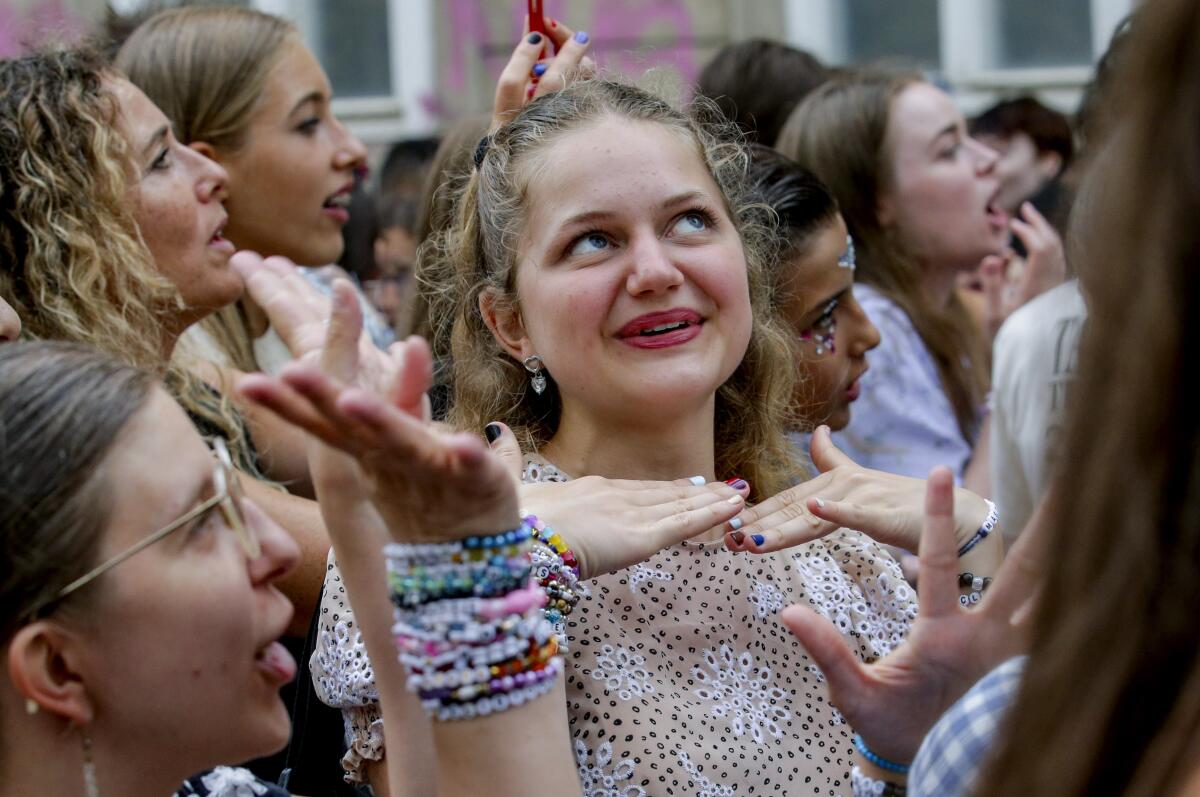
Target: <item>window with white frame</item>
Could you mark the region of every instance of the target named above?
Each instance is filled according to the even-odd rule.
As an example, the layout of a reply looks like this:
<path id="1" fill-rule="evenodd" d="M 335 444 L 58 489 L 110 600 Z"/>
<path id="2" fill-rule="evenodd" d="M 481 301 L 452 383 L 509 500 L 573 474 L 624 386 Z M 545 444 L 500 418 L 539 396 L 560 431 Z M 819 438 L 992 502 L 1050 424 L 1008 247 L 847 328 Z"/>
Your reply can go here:
<path id="1" fill-rule="evenodd" d="M 783 0 L 789 42 L 833 64 L 854 64 L 881 58 L 907 60 L 940 76 L 956 88 L 961 103 L 968 108 L 978 107 L 999 95 L 1024 90 L 1037 90 L 1046 100 L 1065 109 L 1074 107 L 1081 87 L 1090 79 L 1093 62 L 1105 51 L 1112 33 L 1137 0 Z"/>

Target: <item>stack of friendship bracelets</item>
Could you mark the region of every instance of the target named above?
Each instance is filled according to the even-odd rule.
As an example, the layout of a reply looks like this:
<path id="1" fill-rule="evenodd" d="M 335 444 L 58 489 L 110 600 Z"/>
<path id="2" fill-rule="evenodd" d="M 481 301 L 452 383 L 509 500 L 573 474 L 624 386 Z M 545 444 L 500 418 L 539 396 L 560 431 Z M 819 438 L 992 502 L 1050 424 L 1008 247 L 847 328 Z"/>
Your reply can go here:
<path id="1" fill-rule="evenodd" d="M 548 692 L 564 667 L 559 653 L 565 641 L 565 617 L 578 601 L 578 572 L 573 555 L 559 536 L 531 516 L 518 528 L 493 536 L 472 537 L 449 543 L 427 544 L 392 543 L 384 548 L 395 615 L 393 634 L 400 660 L 409 672 L 408 688 L 418 694 L 427 710 L 439 720 L 463 719 L 505 710 Z"/>

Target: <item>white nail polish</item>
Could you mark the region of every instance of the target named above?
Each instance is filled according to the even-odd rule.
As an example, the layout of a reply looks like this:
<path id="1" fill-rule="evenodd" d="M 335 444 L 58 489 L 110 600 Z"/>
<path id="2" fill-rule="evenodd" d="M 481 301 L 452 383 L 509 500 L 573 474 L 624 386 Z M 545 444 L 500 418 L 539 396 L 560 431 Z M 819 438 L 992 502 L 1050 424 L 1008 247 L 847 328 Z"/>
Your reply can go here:
<path id="1" fill-rule="evenodd" d="M 825 506 L 825 502 L 822 498 L 817 498 L 816 501 L 818 507 L 824 508 Z"/>
<path id="2" fill-rule="evenodd" d="M 739 504 L 743 502 L 741 495 L 736 495 L 726 500 L 729 504 Z"/>
<path id="3" fill-rule="evenodd" d="M 740 518 L 736 517 L 727 522 L 731 530 L 735 531 L 741 528 L 744 524 Z"/>
<path id="4" fill-rule="evenodd" d="M 698 486 L 702 486 L 706 484 L 707 480 L 702 476 L 694 476 L 689 478 L 689 480 L 693 485 Z"/>

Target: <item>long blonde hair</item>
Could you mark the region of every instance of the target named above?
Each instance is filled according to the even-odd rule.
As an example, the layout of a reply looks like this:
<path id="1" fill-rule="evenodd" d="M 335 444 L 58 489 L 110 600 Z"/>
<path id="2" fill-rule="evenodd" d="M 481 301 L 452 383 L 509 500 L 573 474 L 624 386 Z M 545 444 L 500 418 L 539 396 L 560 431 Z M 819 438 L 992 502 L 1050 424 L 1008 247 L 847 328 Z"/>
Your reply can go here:
<path id="1" fill-rule="evenodd" d="M 152 16 L 134 30 L 117 53 L 115 65 L 163 111 L 174 127 L 177 138 L 186 144 L 203 140 L 219 150 L 233 153 L 245 143 L 246 135 L 269 75 L 288 44 L 300 40 L 293 24 L 272 14 L 231 6 L 196 6 L 164 10 Z M 223 308 L 200 323 L 235 368 L 250 372 L 259 370 L 246 315 L 240 303 Z"/>
<path id="2" fill-rule="evenodd" d="M 908 86 L 923 80 L 919 75 L 865 70 L 834 78 L 816 90 L 795 109 L 781 132 L 775 148 L 815 173 L 835 195 L 857 250 L 858 279 L 880 291 L 904 310 L 931 354 L 965 440 L 973 441 L 978 431 L 978 410 L 988 385 L 988 359 L 967 312 L 955 293 L 947 307 L 936 307 L 922 290 L 921 267 L 906 250 L 897 233 L 881 224 L 877 210 L 877 198 L 890 187 L 886 135 L 893 99 Z"/>
<path id="3" fill-rule="evenodd" d="M 185 305 L 174 285 L 160 273 L 131 213 L 131 159 L 125 139 L 116 128 L 117 100 L 103 83 L 111 74 L 98 53 L 85 49 L 52 51 L 0 63 L 0 290 L 21 317 L 27 337 L 81 342 L 109 352 L 125 362 L 161 375 L 185 408 L 227 438 L 242 467 L 256 473 L 241 419 L 196 378 L 181 369 L 169 367 L 163 347 L 166 334 L 174 334 Z"/>
<path id="4" fill-rule="evenodd" d="M 435 339 L 452 341 L 454 401 L 448 418 L 457 426 L 477 431 L 493 419 L 506 422 L 528 448 L 546 443 L 556 432 L 561 406 L 554 384 L 540 397 L 528 390 L 525 370 L 502 349 L 483 321 L 477 299 L 485 288 L 495 291 L 499 301 L 515 309 L 521 301 L 514 288 L 518 241 L 525 220 L 524 198 L 530 178 L 529 160 L 559 136 L 607 116 L 662 124 L 690 139 L 723 194 L 743 242 L 748 271 L 753 319 L 751 341 L 740 366 L 717 391 L 715 423 L 716 472 L 748 478 L 758 499 L 786 487 L 797 471 L 783 431 L 796 373 L 786 334 L 772 313 L 769 283 L 763 270 L 766 259 L 774 255 L 778 240 L 764 208 L 750 200 L 746 176 L 749 157 L 735 130 L 709 102 L 698 103 L 691 114 L 682 113 L 660 99 L 631 86 L 602 80 L 577 81 L 559 92 L 535 100 L 492 136 L 484 157 L 462 192 L 455 224 L 440 234 L 422 251 L 419 267 L 425 285 L 439 288 L 430 292 L 430 318 L 452 332 L 435 329 Z"/>

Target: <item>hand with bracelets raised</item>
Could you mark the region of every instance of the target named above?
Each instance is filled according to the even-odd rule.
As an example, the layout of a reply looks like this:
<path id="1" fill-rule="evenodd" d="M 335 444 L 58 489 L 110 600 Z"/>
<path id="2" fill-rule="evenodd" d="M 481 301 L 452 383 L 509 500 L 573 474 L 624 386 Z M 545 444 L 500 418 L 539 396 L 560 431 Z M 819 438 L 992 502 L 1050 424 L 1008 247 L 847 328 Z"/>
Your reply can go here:
<path id="1" fill-rule="evenodd" d="M 1025 650 L 1030 601 L 1037 575 L 1035 553 L 1042 530 L 1037 514 L 980 600 L 962 602 L 959 585 L 964 581 L 955 534 L 953 479 L 948 468 L 936 468 L 928 480 L 924 528 L 920 542 L 919 615 L 904 643 L 880 660 L 866 665 L 851 651 L 841 633 L 824 617 L 799 604 L 782 610 L 781 619 L 799 639 L 825 675 L 832 700 L 876 757 L 902 766 L 912 761 L 924 736 L 942 714 L 980 678 L 1004 660 Z M 972 575 L 969 588 L 986 586 Z"/>

